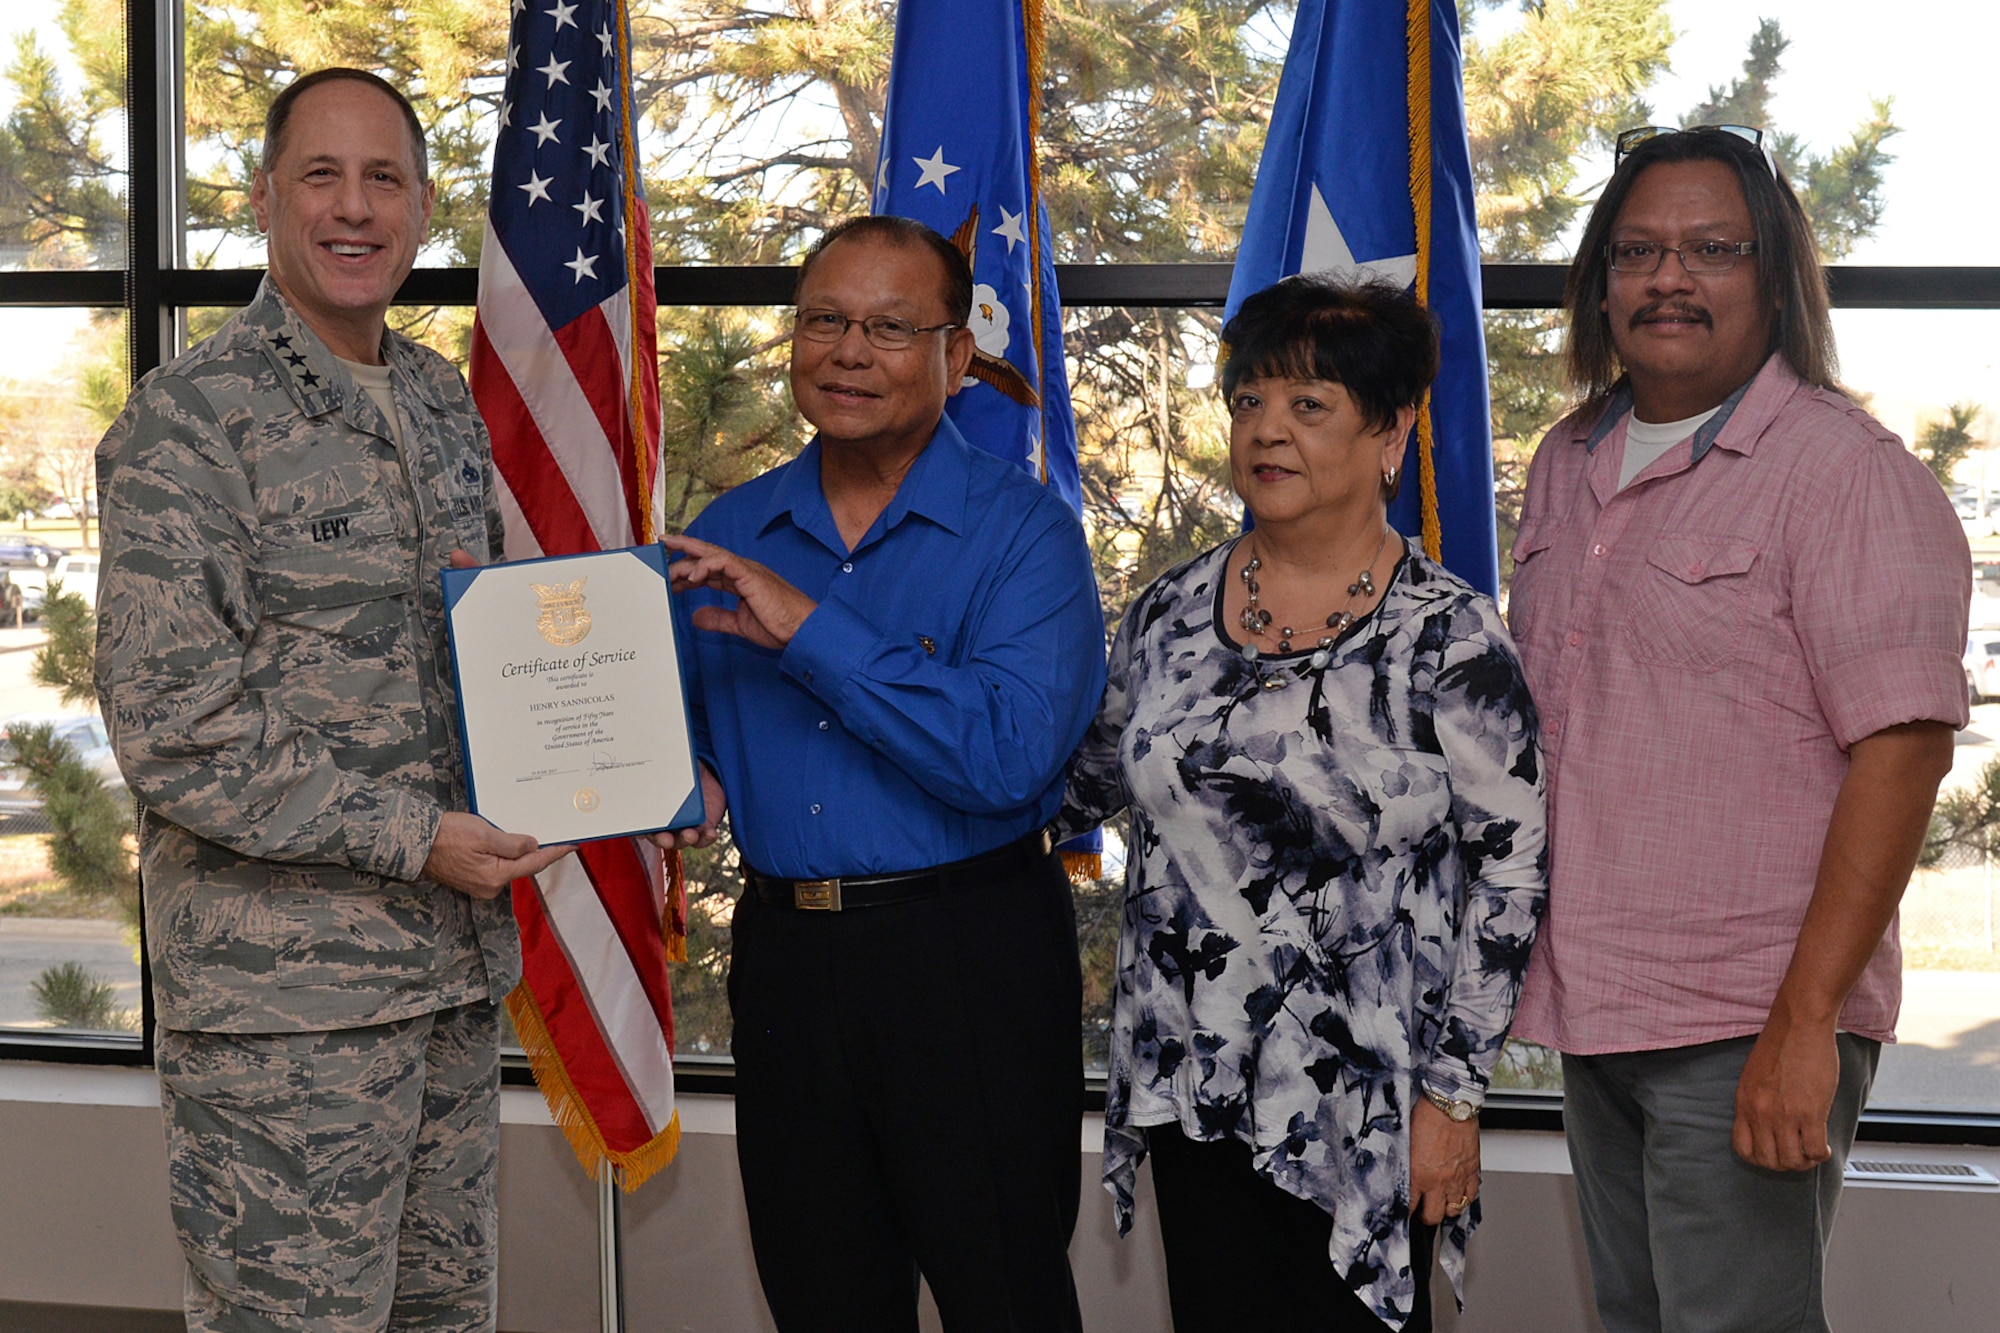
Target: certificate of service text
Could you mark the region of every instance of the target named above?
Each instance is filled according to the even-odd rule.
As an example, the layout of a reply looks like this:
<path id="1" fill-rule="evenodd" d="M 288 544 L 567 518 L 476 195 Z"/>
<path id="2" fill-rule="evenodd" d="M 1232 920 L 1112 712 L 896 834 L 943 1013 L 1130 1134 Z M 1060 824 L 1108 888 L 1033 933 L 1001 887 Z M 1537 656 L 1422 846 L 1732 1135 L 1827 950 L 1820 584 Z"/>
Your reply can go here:
<path id="1" fill-rule="evenodd" d="M 544 846 L 697 825 L 704 815 L 669 602 L 664 547 L 653 545 L 443 572 L 471 809 L 504 831 L 534 835 Z"/>

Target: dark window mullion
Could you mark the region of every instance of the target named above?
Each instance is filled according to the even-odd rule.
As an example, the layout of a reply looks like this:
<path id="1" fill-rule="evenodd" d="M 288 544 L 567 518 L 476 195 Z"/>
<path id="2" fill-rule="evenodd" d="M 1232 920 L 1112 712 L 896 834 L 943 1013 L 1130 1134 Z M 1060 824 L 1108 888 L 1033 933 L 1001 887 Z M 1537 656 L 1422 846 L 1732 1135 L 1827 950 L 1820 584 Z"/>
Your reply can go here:
<path id="1" fill-rule="evenodd" d="M 1833 266 L 1827 270 L 1835 307 L 1850 309 L 2000 309 L 2000 267 Z M 1231 269 L 1228 264 L 1177 264 L 1169 265 L 1058 265 L 1058 283 L 1067 306 L 1220 307 L 1226 299 Z M 790 303 L 798 270 L 789 266 L 660 267 L 655 272 L 657 300 L 663 306 L 784 306 Z M 1484 306 L 1490 310 L 1559 308 L 1567 267 L 1559 264 L 1483 264 Z M 171 307 L 244 305 L 253 298 L 262 270 L 179 270 L 162 274 L 162 298 Z M 0 273 L 0 304 L 106 304 L 103 285 L 116 275 L 81 273 Z M 472 305 L 478 296 L 476 268 L 418 268 L 396 297 L 402 304 Z"/>

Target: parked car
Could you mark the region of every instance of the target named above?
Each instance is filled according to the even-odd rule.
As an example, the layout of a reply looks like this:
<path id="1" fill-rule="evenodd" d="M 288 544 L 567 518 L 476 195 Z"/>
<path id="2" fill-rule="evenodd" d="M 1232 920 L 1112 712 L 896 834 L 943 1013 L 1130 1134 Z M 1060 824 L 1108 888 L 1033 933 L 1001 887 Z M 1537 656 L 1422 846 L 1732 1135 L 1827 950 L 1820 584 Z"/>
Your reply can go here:
<path id="1" fill-rule="evenodd" d="M 99 556 L 97 552 L 74 552 L 61 557 L 37 587 L 23 587 L 27 597 L 27 609 L 31 616 L 37 613 L 46 596 L 48 582 L 59 582 L 64 590 L 81 596 L 85 603 L 94 608 L 98 582 Z"/>
<path id="2" fill-rule="evenodd" d="M 30 784 L 26 770 L 19 765 L 9 735 L 15 727 L 45 723 L 52 725 L 57 737 L 68 742 L 86 765 L 98 773 L 115 795 L 122 798 L 126 788 L 111 749 L 103 720 L 94 714 L 22 713 L 0 720 L 0 817 L 38 812 L 43 806 L 41 794 Z"/>
<path id="3" fill-rule="evenodd" d="M 2000 697 L 2000 631 L 1980 630 L 1968 635 L 1963 662 L 1969 699 L 1975 704 Z"/>
<path id="4" fill-rule="evenodd" d="M 0 534 L 0 619 L 9 620 L 17 618 L 24 608 L 31 614 L 45 596 L 47 577 L 67 551 L 37 537 L 21 534 Z"/>
<path id="5" fill-rule="evenodd" d="M 66 549 L 35 536 L 15 533 L 0 534 L 0 568 L 28 567 L 49 570 L 66 553 Z"/>

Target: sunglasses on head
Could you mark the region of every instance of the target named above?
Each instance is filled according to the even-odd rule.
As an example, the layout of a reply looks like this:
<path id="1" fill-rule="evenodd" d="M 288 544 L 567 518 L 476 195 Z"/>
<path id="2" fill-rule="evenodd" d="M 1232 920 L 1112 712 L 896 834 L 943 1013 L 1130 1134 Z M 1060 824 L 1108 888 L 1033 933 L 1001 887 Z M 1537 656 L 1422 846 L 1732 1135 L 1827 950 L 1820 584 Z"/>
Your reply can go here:
<path id="1" fill-rule="evenodd" d="M 1774 179 L 1778 178 L 1778 168 L 1770 148 L 1765 142 L 1764 130 L 1756 127 L 1733 124 L 1717 124 L 1682 127 L 1654 126 L 1635 127 L 1620 132 L 1615 139 L 1614 171 L 1630 153 L 1644 143 L 1663 136 L 1704 131 L 1714 131 L 1730 135 L 1756 148 Z"/>

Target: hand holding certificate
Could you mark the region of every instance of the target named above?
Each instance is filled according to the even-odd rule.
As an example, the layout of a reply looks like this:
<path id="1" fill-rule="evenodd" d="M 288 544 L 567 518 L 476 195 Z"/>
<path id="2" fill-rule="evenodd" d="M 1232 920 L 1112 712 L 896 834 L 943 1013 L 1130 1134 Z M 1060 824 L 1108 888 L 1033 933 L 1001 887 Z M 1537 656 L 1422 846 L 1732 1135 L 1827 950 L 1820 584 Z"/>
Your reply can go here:
<path id="1" fill-rule="evenodd" d="M 698 825 L 704 816 L 669 605 L 664 550 L 655 545 L 444 572 L 444 586 L 472 811 L 503 829 L 531 834 L 542 844 L 574 842 Z"/>

